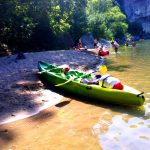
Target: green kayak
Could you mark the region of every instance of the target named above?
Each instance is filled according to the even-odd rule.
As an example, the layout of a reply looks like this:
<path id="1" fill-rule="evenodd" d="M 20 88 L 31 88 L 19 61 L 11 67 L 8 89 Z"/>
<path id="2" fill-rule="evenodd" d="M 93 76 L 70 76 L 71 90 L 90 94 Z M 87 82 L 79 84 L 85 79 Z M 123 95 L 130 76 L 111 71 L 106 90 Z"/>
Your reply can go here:
<path id="1" fill-rule="evenodd" d="M 69 70 L 68 72 L 64 73 L 61 66 L 59 67 L 58 65 L 58 67 L 51 64 L 40 61 L 39 60 L 38 65 L 39 71 L 40 73 L 48 83 L 49 84 L 50 84 L 71 93 L 86 97 L 90 99 L 91 100 L 95 100 L 99 101 L 113 104 L 126 105 L 131 105 L 140 106 L 144 104 L 145 99 L 143 95 L 143 92 L 141 92 L 133 88 L 126 85 L 125 84 L 123 90 L 112 89 L 108 88 L 104 88 L 98 85 L 92 84 L 86 84 L 79 82 L 82 80 L 80 79 L 86 78 L 91 79 L 93 78 L 92 74 L 88 74 L 84 72 L 75 70 Z"/>

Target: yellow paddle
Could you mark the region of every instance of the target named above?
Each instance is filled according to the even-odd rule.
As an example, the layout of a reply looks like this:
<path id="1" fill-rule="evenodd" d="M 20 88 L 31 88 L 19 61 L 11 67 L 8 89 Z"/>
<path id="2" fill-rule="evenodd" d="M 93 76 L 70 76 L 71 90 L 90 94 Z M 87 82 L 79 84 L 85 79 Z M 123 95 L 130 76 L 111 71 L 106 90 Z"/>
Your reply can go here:
<path id="1" fill-rule="evenodd" d="M 99 71 L 101 74 L 105 74 L 107 72 L 107 68 L 106 65 L 101 65 L 103 66 L 99 66 Z"/>

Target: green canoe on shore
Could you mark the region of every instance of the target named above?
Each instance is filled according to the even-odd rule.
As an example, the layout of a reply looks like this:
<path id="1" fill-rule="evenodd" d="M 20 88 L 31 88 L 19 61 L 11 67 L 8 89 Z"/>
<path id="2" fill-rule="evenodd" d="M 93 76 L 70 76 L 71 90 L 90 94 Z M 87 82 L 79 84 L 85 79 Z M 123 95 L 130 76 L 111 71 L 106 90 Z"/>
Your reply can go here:
<path id="1" fill-rule="evenodd" d="M 51 64 L 40 61 L 39 60 L 38 65 L 39 71 L 44 78 L 48 84 L 52 85 L 64 90 L 65 91 L 74 94 L 88 98 L 90 99 L 88 100 L 95 100 L 112 104 L 127 105 L 140 106 L 144 104 L 145 99 L 143 95 L 143 92 L 141 92 L 133 88 L 126 85 L 124 85 L 124 89 L 122 90 L 118 90 L 114 89 L 104 88 L 98 85 L 90 84 L 91 85 L 87 84 L 80 83 L 80 80 L 84 78 L 88 78 L 91 79 L 92 77 L 92 75 L 84 72 L 74 70 L 70 70 L 66 73 L 62 72 L 62 70 L 61 66 L 59 67 L 55 66 Z"/>

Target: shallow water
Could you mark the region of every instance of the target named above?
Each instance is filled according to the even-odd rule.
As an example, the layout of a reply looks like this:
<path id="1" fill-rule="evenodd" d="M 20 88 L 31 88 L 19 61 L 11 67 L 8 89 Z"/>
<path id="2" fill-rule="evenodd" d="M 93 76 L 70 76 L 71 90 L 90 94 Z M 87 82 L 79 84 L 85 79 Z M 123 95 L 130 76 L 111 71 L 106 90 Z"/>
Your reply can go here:
<path id="1" fill-rule="evenodd" d="M 118 150 L 134 150 L 132 149 L 141 150 L 143 149 L 148 150 L 150 145 L 150 79 L 150 47 L 150 41 L 143 41 L 138 43 L 137 43 L 136 47 L 130 47 L 132 46 L 126 47 L 120 47 L 118 54 L 115 54 L 112 49 L 110 56 L 106 61 L 106 63 L 108 66 L 109 73 L 118 78 L 124 83 L 137 89 L 143 92 L 146 99 L 144 106 L 137 109 L 137 113 L 135 110 L 127 110 L 129 109 L 124 110 L 118 107 L 117 111 L 120 111 L 116 115 L 116 111 L 113 110 L 110 112 L 106 110 L 101 116 L 100 114 L 100 120 L 98 120 L 93 127 L 93 131 L 99 141 L 99 143 L 104 150 L 109 150 L 113 149 Z"/>
<path id="2" fill-rule="evenodd" d="M 86 99 L 71 98 L 68 96 L 64 98 L 64 102 L 57 105 L 49 108 L 43 111 L 38 115 L 2 126 L 0 126 L 0 141 L 1 149 L 6 150 L 67 150 L 65 149 L 72 150 L 97 150 L 101 149 L 106 150 L 134 150 L 132 149 L 141 150 L 149 150 L 150 142 L 150 80 L 149 82 L 150 74 L 150 51 L 149 49 L 150 45 L 150 41 L 142 41 L 144 42 L 139 42 L 135 48 L 130 47 L 121 47 L 117 55 L 116 55 L 112 49 L 109 56 L 106 60 L 106 62 L 108 69 L 108 73 L 120 79 L 124 83 L 144 93 L 146 100 L 143 107 L 130 107 L 114 106 L 102 104 L 94 102 L 90 102 Z"/>

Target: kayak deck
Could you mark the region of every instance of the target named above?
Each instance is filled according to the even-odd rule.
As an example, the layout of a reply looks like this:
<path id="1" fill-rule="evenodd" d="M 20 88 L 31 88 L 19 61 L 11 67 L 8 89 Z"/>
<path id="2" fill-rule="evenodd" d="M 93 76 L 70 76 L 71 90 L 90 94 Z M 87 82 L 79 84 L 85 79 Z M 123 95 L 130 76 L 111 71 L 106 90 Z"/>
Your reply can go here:
<path id="1" fill-rule="evenodd" d="M 47 81 L 53 85 L 58 87 L 66 91 L 79 95 L 102 101 L 118 104 L 129 105 L 136 105 L 138 106 L 143 105 L 145 99 L 141 92 L 133 88 L 126 85 L 124 85 L 124 89 L 123 90 L 119 90 L 113 89 L 104 88 L 98 85 L 90 84 L 91 85 L 80 83 L 80 80 L 84 78 L 92 79 L 93 77 L 93 75 L 91 74 L 87 74 L 87 73 L 74 70 L 71 70 L 66 73 L 62 72 L 62 68 L 60 67 L 55 66 L 39 61 L 38 66 L 39 70 L 44 73 L 42 73 L 42 74 Z"/>

